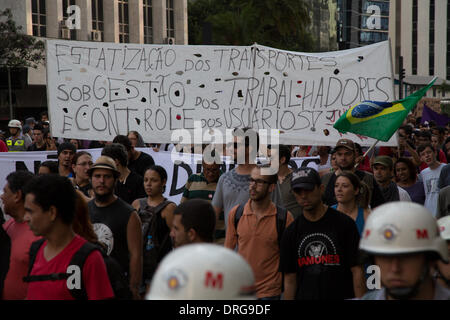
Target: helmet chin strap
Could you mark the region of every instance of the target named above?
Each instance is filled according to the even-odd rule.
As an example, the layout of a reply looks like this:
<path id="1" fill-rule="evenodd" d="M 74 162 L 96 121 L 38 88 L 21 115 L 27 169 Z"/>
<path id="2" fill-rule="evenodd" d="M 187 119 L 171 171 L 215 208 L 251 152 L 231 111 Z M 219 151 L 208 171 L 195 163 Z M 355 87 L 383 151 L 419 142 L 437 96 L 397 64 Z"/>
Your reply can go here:
<path id="1" fill-rule="evenodd" d="M 429 274 L 429 266 L 427 263 L 426 265 L 423 269 L 422 273 L 418 280 L 413 286 L 409 287 L 402 287 L 386 288 L 386 294 L 397 300 L 408 300 L 416 296 L 421 285 L 425 280 Z"/>
<path id="2" fill-rule="evenodd" d="M 437 273 L 436 278 L 438 278 L 442 279 L 447 286 L 450 287 L 450 279 L 448 279 L 442 274 L 438 268 L 437 269 Z"/>

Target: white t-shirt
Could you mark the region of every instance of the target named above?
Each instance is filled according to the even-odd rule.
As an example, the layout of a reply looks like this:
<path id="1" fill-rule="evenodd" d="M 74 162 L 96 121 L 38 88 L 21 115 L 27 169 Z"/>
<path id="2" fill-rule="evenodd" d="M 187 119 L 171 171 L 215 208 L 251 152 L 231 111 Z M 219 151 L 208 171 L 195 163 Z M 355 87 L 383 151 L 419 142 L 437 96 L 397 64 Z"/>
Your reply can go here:
<path id="1" fill-rule="evenodd" d="M 421 171 L 420 175 L 422 179 L 425 193 L 426 197 L 424 205 L 433 215 L 435 218 L 437 215 L 437 207 L 439 194 L 440 188 L 439 190 L 438 184 L 440 173 L 445 164 L 441 164 L 435 169 L 431 171 L 431 168 L 427 168 Z"/>
<path id="2" fill-rule="evenodd" d="M 399 200 L 402 201 L 411 201 L 411 199 L 407 191 L 402 188 L 398 186 L 396 187 L 398 187 L 399 195 Z"/>

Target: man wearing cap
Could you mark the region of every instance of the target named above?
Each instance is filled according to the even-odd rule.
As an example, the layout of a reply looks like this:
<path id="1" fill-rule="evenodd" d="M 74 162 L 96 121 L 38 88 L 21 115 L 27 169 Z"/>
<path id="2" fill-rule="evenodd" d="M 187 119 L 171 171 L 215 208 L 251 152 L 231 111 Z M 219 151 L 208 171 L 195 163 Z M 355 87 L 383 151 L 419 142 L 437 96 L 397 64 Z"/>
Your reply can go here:
<path id="1" fill-rule="evenodd" d="M 351 171 L 357 175 L 361 181 L 363 181 L 369 188 L 371 196 L 370 203 L 371 208 L 374 208 L 386 202 L 385 201 L 380 189 L 373 176 L 373 175 L 367 172 L 358 170 L 355 169 L 355 163 L 356 155 L 354 142 L 348 139 L 340 139 L 337 143 L 335 149 L 336 162 L 338 167 L 337 171 L 326 174 L 322 176 L 322 184 L 325 186 L 324 199 L 325 204 L 329 205 L 333 205 L 337 203 L 334 190 L 336 180 L 339 173 L 345 170 Z"/>
<path id="2" fill-rule="evenodd" d="M 28 150 L 27 149 L 31 144 L 31 139 L 29 142 L 24 136 L 21 131 L 22 131 L 22 126 L 20 121 L 14 119 L 9 121 L 8 125 L 9 131 L 11 135 L 10 137 L 6 139 L 6 142 L 9 152 L 24 151 Z"/>
<path id="3" fill-rule="evenodd" d="M 394 182 L 392 181 L 393 175 L 393 161 L 391 157 L 387 156 L 379 156 L 375 158 L 372 166 L 374 177 L 380 188 L 383 194 L 384 199 L 388 202 L 397 201 L 412 201 L 407 191 L 400 187 Z"/>
<path id="4" fill-rule="evenodd" d="M 293 173 L 291 185 L 297 201 L 304 211 L 284 232 L 281 244 L 280 271 L 284 272 L 284 300 L 331 300 L 361 297 L 366 291 L 363 269 L 357 262 L 359 235 L 354 219 L 322 203 L 322 194 L 324 190 L 319 174 L 313 168 L 300 168 Z"/>
<path id="5" fill-rule="evenodd" d="M 57 152 L 58 158 L 58 169 L 59 175 L 71 178 L 73 177 L 72 166 L 72 161 L 74 156 L 76 152 L 76 147 L 72 144 L 68 142 L 64 142 L 58 146 Z"/>
<path id="6" fill-rule="evenodd" d="M 368 292 L 362 299 L 367 300 L 450 300 L 450 291 L 439 284 L 432 276 L 431 271 L 439 260 L 448 263 L 448 248 L 444 239 L 440 237 L 436 220 L 426 208 L 414 202 L 391 202 L 376 208 L 369 216 L 365 224 L 362 237 L 359 246 L 360 250 L 366 254 L 370 264 L 378 267 L 378 272 L 374 273 L 374 281 L 368 280 L 372 285 L 382 287 L 377 290 Z"/>
<path id="7" fill-rule="evenodd" d="M 141 222 L 134 208 L 119 198 L 114 193 L 114 188 L 120 174 L 113 159 L 107 156 L 100 156 L 92 167 L 88 170 L 91 180 L 92 188 L 94 192 L 95 198 L 88 203 L 88 208 L 90 217 L 99 240 L 107 246 L 107 253 L 117 260 L 121 267 L 124 274 L 128 277 L 129 281 L 130 289 L 135 299 L 139 299 L 139 286 L 141 282 L 142 272 L 142 235 Z"/>

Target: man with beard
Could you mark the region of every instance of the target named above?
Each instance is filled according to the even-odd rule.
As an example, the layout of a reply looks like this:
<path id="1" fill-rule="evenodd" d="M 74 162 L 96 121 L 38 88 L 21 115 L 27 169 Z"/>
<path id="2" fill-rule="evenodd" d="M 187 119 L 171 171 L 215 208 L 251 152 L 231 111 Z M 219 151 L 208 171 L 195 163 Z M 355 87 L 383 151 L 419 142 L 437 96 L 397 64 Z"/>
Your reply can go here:
<path id="1" fill-rule="evenodd" d="M 280 271 L 284 273 L 284 300 L 331 300 L 361 297 L 365 292 L 365 284 L 363 270 L 357 261 L 359 234 L 354 220 L 348 216 L 322 203 L 322 194 L 324 190 L 319 174 L 313 168 L 300 168 L 293 173 L 291 185 L 298 203 L 304 211 L 285 231 L 281 242 Z"/>
<path id="2" fill-rule="evenodd" d="M 392 181 L 393 175 L 393 161 L 391 157 L 387 156 L 379 156 L 375 158 L 372 166 L 374 177 L 380 188 L 386 201 L 386 202 L 399 201 L 412 201 L 407 191 L 400 187 L 394 182 Z"/>
<path id="3" fill-rule="evenodd" d="M 142 272 L 142 234 L 141 223 L 136 211 L 129 205 L 114 194 L 114 187 L 120 174 L 116 167 L 114 160 L 107 156 L 100 156 L 88 172 L 91 178 L 91 182 L 95 198 L 88 203 L 89 214 L 99 241 L 103 242 L 108 249 L 108 254 L 115 259 L 120 265 L 124 274 L 128 277 L 129 281 L 130 289 L 135 299 L 139 299 L 139 286 L 141 282 Z"/>
<path id="4" fill-rule="evenodd" d="M 64 142 L 58 146 L 57 152 L 58 158 L 58 169 L 59 175 L 66 177 L 71 178 L 73 177 L 72 166 L 72 160 L 76 152 L 76 148 L 73 144 L 66 142 Z"/>
<path id="5" fill-rule="evenodd" d="M 284 233 L 285 228 L 291 224 L 293 220 L 292 214 L 286 210 L 276 206 L 271 200 L 271 194 L 277 186 L 278 177 L 276 174 L 272 175 L 262 175 L 261 167 L 254 167 L 251 172 L 249 186 L 249 199 L 244 206 L 240 205 L 234 207 L 230 212 L 228 219 L 228 225 L 225 242 L 225 247 L 233 249 L 237 246 L 239 252 L 250 265 L 252 267 L 255 277 L 256 292 L 258 299 L 269 300 L 279 300 L 282 292 L 282 275 L 279 271 L 280 251 L 278 239 L 282 237 L 279 230 Z M 283 220 L 285 225 L 280 228 L 280 220 Z M 238 215 L 239 219 L 236 224 L 236 215 Z"/>
<path id="6" fill-rule="evenodd" d="M 341 172 L 345 170 L 351 171 L 357 175 L 361 181 L 365 183 L 369 188 L 371 196 L 370 203 L 371 208 L 374 208 L 386 202 L 385 201 L 380 189 L 373 176 L 373 175 L 367 172 L 358 170 L 355 169 L 355 163 L 356 155 L 354 142 L 348 139 L 340 139 L 337 143 L 335 149 L 336 160 L 338 168 L 338 171 L 329 173 L 322 176 L 322 183 L 325 187 L 325 191 L 323 195 L 325 204 L 330 206 L 337 203 L 334 190 L 337 175 Z"/>

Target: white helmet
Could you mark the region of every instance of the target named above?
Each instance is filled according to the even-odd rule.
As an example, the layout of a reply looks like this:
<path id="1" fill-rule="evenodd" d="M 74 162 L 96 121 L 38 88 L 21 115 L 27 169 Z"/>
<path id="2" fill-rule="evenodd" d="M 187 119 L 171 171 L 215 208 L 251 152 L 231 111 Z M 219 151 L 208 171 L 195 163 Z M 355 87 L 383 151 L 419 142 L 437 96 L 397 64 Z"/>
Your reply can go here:
<path id="1" fill-rule="evenodd" d="M 423 206 L 413 202 L 390 202 L 376 208 L 369 216 L 365 224 L 361 240 L 359 245 L 360 249 L 370 254 L 378 255 L 391 255 L 421 252 L 432 252 L 438 254 L 443 261 L 448 261 L 448 252 L 446 242 L 439 235 L 437 222 L 430 212 Z"/>
<path id="2" fill-rule="evenodd" d="M 254 278 L 252 270 L 248 263 L 237 253 L 229 249 L 215 244 L 201 243 L 199 244 L 190 244 L 177 248 L 166 256 L 161 262 L 153 278 L 149 292 L 146 297 L 147 300 L 225 300 L 248 299 L 255 299 L 254 292 Z"/>
<path id="3" fill-rule="evenodd" d="M 17 120 L 14 119 L 9 121 L 8 126 L 10 128 L 17 128 L 21 130 L 22 129 L 21 122 L 18 120 Z"/>
<path id="4" fill-rule="evenodd" d="M 441 218 L 436 222 L 438 223 L 441 237 L 445 240 L 448 241 L 450 240 L 450 216 L 446 216 Z"/>

